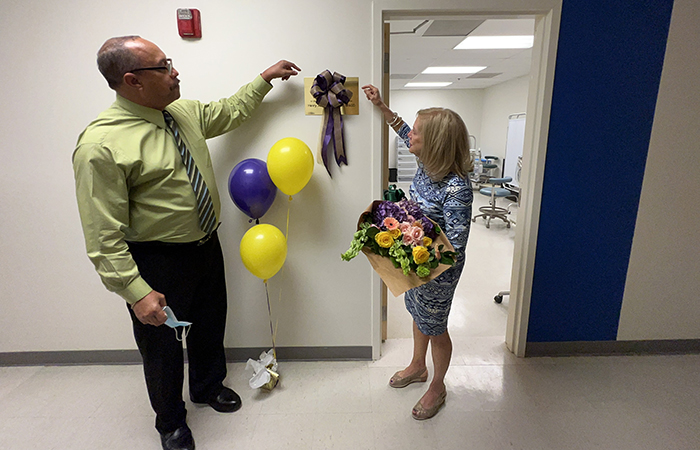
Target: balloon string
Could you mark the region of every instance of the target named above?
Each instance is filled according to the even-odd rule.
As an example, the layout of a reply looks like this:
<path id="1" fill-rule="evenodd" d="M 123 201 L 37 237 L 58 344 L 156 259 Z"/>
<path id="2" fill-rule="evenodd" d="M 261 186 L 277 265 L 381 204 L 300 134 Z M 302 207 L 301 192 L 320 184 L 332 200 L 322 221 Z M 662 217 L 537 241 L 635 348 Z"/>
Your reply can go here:
<path id="1" fill-rule="evenodd" d="M 275 320 L 274 335 L 276 336 L 278 328 L 278 325 L 279 319 L 277 319 Z"/>
<path id="2" fill-rule="evenodd" d="M 273 328 L 270 303 L 268 288 L 267 280 L 264 280 L 265 287 L 267 300 L 268 311 L 270 326 L 271 334 L 273 349 L 273 356 L 276 360 L 277 358 L 275 338 L 275 332 Z"/>
<path id="3" fill-rule="evenodd" d="M 286 225 L 286 238 L 288 241 L 289 230 L 289 226 L 290 214 L 292 197 L 291 195 L 289 196 L 288 207 Z M 282 290 L 280 287 L 278 305 L 281 305 L 281 300 Z M 275 326 L 275 334 L 276 332 L 278 323 L 277 319 Z M 283 266 L 282 271 L 284 272 L 287 266 Z"/>
<path id="4" fill-rule="evenodd" d="M 286 234 L 285 236 L 288 241 L 289 229 L 290 213 L 292 197 L 291 194 L 289 197 L 288 208 L 286 226 Z"/>
<path id="5" fill-rule="evenodd" d="M 281 307 L 282 297 L 282 288 L 280 285 L 278 300 L 278 307 Z M 281 278 L 283 278 L 286 271 L 286 265 L 285 263 L 279 273 Z M 277 333 L 278 325 L 279 320 L 278 318 L 275 322 L 275 329 L 274 334 L 276 337 Z"/>
<path id="6" fill-rule="evenodd" d="M 282 288 L 280 286 L 279 292 L 278 303 L 278 307 L 281 307 Z M 279 319 L 276 319 L 275 324 L 275 337 L 277 333 Z M 283 267 L 283 271 L 284 273 L 284 269 Z"/>

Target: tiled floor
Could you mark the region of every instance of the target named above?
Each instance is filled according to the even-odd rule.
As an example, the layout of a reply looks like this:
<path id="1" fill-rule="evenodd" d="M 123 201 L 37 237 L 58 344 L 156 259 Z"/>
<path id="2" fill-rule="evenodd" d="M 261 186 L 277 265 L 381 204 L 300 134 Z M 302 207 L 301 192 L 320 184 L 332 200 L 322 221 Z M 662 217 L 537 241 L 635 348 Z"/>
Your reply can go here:
<path id="1" fill-rule="evenodd" d="M 411 340 L 403 337 L 411 319 L 401 316 L 401 299 L 392 299 L 389 315 L 390 337 L 383 346 L 383 358 L 374 362 L 280 362 L 282 383 L 270 393 L 250 390 L 244 364 L 230 364 L 227 383 L 241 394 L 245 406 L 235 414 L 220 414 L 207 407 L 188 405 L 188 420 L 200 450 L 259 449 L 480 449 L 498 450 L 515 449 L 696 450 L 700 448 L 700 355 L 517 359 L 503 345 L 507 296 L 502 306 L 493 302 L 494 293 L 508 286 L 510 265 L 508 251 L 512 251 L 512 232 L 497 224 L 487 231 L 482 223 L 475 223 L 469 246 L 469 262 L 451 314 L 450 331 L 454 341 L 454 356 L 447 377 L 448 395 L 445 407 L 430 421 L 416 422 L 409 413 L 427 385 L 415 384 L 396 390 L 387 386 L 388 378 L 407 363 L 411 350 Z M 139 366 L 79 366 L 71 367 L 0 367 L 0 449 L 158 450 L 160 446 Z"/>

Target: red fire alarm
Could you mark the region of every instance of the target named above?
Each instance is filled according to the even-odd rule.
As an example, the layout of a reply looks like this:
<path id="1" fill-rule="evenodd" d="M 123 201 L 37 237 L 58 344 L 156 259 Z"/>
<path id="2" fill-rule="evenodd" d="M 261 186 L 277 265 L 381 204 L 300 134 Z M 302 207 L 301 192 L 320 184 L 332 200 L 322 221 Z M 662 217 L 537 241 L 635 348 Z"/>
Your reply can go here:
<path id="1" fill-rule="evenodd" d="M 177 10 L 177 19 L 179 35 L 183 38 L 201 38 L 201 26 L 200 11 L 196 9 L 181 8 Z"/>

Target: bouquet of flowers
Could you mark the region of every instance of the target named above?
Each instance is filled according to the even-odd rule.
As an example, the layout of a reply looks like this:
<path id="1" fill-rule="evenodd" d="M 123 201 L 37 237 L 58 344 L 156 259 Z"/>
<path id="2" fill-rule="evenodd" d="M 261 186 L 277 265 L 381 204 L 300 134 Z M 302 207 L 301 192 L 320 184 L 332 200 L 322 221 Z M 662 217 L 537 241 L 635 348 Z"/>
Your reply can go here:
<path id="1" fill-rule="evenodd" d="M 437 223 L 424 216 L 418 203 L 405 199 L 398 202 L 384 201 L 375 201 L 360 217 L 357 231 L 354 235 L 350 248 L 340 256 L 345 261 L 350 261 L 362 251 L 394 295 L 399 295 L 407 290 L 425 283 L 436 277 L 454 263 L 455 252 Z"/>

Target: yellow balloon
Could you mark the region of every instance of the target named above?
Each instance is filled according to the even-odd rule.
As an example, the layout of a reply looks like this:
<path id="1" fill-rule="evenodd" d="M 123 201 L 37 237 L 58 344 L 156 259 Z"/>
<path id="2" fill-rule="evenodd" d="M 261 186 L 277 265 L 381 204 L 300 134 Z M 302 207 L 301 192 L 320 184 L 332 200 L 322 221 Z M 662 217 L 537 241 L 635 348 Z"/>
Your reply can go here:
<path id="1" fill-rule="evenodd" d="M 244 234 L 240 244 L 240 252 L 242 260 L 246 268 L 254 275 L 261 279 L 266 280 L 275 275 L 281 268 L 286 260 L 287 250 L 287 242 L 285 237 L 281 231 L 273 225 L 265 224 L 260 224 L 253 227 Z"/>
<path id="2" fill-rule="evenodd" d="M 302 141 L 296 138 L 288 137 L 277 141 L 271 148 L 268 154 L 267 161 L 267 167 L 270 177 L 275 185 L 284 193 L 291 196 L 297 193 L 306 186 L 312 175 L 314 163 L 313 156 L 308 146 Z"/>

